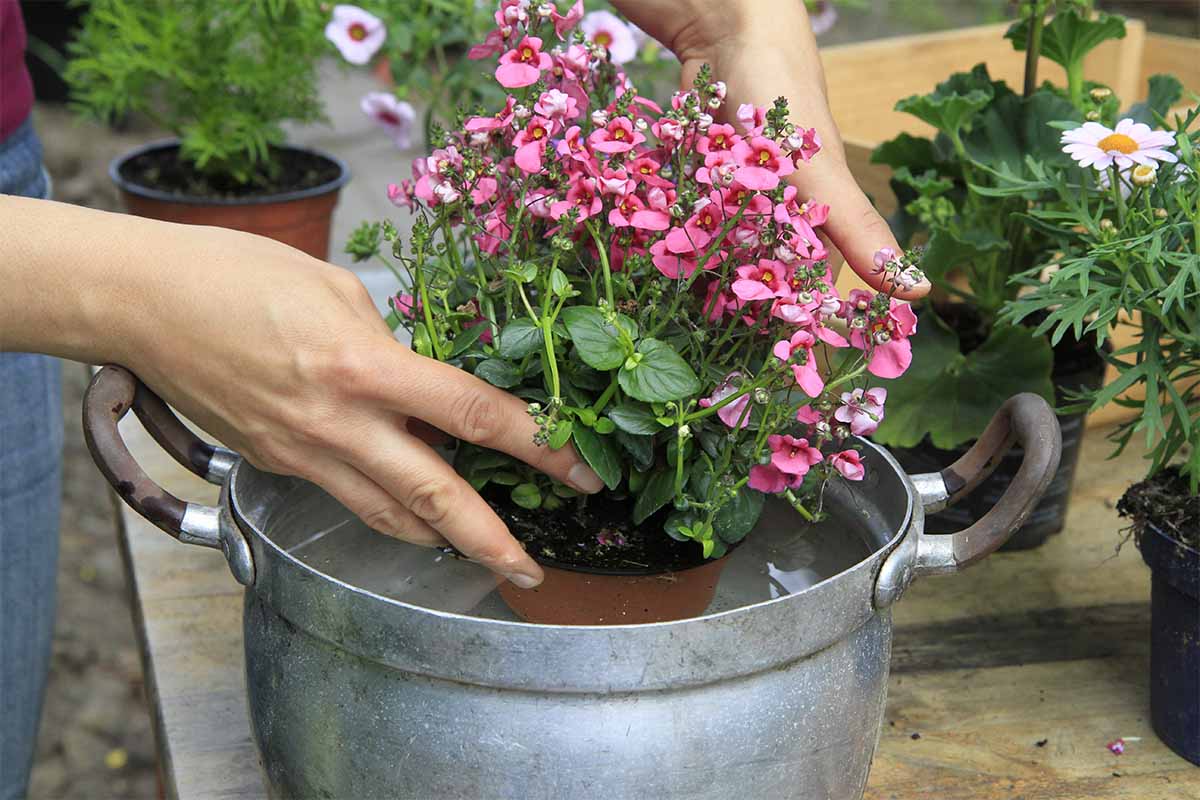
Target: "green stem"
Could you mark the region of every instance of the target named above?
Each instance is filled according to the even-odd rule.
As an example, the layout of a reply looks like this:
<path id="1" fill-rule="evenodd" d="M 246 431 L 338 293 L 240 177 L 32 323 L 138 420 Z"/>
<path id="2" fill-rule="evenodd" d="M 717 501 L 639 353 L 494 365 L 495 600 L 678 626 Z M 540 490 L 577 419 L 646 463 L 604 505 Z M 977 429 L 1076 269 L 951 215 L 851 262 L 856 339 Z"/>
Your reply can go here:
<path id="1" fill-rule="evenodd" d="M 589 220 L 586 226 L 592 238 L 596 245 L 600 260 L 602 269 L 605 288 L 605 295 L 609 308 L 615 308 L 614 297 L 610 267 L 607 253 L 607 249 Z"/>
<path id="2" fill-rule="evenodd" d="M 614 378 L 609 385 L 592 406 L 592 411 L 598 414 L 603 410 L 614 395 L 618 388 L 618 381 Z"/>
<path id="3" fill-rule="evenodd" d="M 1083 64 L 1081 60 L 1068 65 L 1066 69 L 1067 74 L 1069 95 L 1072 103 L 1077 108 L 1082 108 L 1083 104 Z"/>
<path id="4" fill-rule="evenodd" d="M 1044 21 L 1044 10 L 1035 2 L 1032 7 L 1028 40 L 1026 44 L 1026 54 L 1024 76 L 1024 97 L 1028 98 L 1036 91 L 1038 66 L 1041 50 Z"/>

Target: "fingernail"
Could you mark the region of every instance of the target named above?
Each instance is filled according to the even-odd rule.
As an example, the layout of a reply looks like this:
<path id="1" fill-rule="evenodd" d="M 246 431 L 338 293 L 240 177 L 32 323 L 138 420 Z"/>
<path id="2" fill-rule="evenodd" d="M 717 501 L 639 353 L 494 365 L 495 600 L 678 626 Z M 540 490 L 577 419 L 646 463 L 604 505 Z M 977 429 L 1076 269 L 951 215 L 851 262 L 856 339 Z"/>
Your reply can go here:
<path id="1" fill-rule="evenodd" d="M 512 583 L 518 587 L 524 589 L 531 589 L 539 585 L 543 579 L 530 575 L 516 572 L 506 575 L 506 578 Z"/>
<path id="2" fill-rule="evenodd" d="M 603 482 L 597 474 L 585 464 L 581 463 L 572 467 L 567 476 L 568 483 L 577 490 L 589 494 L 595 493 L 601 490 L 604 486 Z"/>

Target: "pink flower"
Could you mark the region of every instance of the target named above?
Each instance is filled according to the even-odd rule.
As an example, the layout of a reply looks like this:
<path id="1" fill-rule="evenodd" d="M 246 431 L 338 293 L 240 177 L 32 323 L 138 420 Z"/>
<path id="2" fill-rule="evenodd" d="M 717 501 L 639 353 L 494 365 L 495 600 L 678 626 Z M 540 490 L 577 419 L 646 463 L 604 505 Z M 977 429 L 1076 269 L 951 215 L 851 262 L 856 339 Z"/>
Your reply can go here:
<path id="1" fill-rule="evenodd" d="M 684 135 L 684 129 L 682 123 L 677 120 L 668 117 L 664 117 L 654 123 L 652 127 L 652 131 L 664 144 L 673 145 L 681 141 Z"/>
<path id="2" fill-rule="evenodd" d="M 530 119 L 525 128 L 516 135 L 513 140 L 513 146 L 517 148 L 514 159 L 517 166 L 526 173 L 535 174 L 540 172 L 542 168 L 542 158 L 553 129 L 553 123 L 549 120 L 535 115 Z"/>
<path id="3" fill-rule="evenodd" d="M 822 420 L 822 414 L 811 406 L 806 405 L 798 409 L 796 416 L 797 421 L 803 424 L 810 425 L 814 425 Z"/>
<path id="4" fill-rule="evenodd" d="M 634 216 L 644 209 L 644 202 L 634 194 L 624 194 L 610 211 L 608 216 L 609 224 L 619 228 L 632 227 Z"/>
<path id="5" fill-rule="evenodd" d="M 718 409 L 717 415 L 726 426 L 733 429 L 745 428 L 748 424 L 750 415 L 746 411 L 751 399 L 750 394 L 744 394 L 737 399 Z M 700 407 L 708 408 L 741 391 L 738 385 L 742 376 L 740 372 L 735 372 L 728 375 L 721 384 L 716 387 L 710 397 L 699 400 Z"/>
<path id="6" fill-rule="evenodd" d="M 747 188 L 753 190 L 772 190 L 778 186 L 780 178 L 791 174 L 795 168 L 791 160 L 783 156 L 782 152 L 776 143 L 770 139 L 755 135 L 750 140 L 737 143 L 733 148 L 733 154 L 739 165 L 735 173 L 735 179 Z"/>
<path id="7" fill-rule="evenodd" d="M 382 127 L 399 149 L 406 149 L 412 146 L 412 133 L 416 115 L 411 104 L 399 100 L 389 92 L 370 92 L 362 98 L 360 105 L 362 111 Z"/>
<path id="8" fill-rule="evenodd" d="M 806 438 L 796 438 L 790 435 L 769 435 L 767 441 L 772 451 L 771 460 L 771 465 L 785 474 L 800 477 L 805 476 L 812 466 L 822 461 L 824 457 L 817 448 L 810 446 Z"/>
<path id="9" fill-rule="evenodd" d="M 730 149 L 742 139 L 737 135 L 733 126 L 725 124 L 715 124 L 709 127 L 706 135 L 699 138 L 696 144 L 696 151 L 705 154 L 732 150 Z"/>
<path id="10" fill-rule="evenodd" d="M 916 332 L 917 322 L 915 314 L 907 303 L 891 299 L 889 311 L 880 317 L 870 321 L 866 328 L 851 328 L 851 343 L 856 347 L 869 353 L 868 371 L 881 378 L 897 378 L 906 371 L 912 360 L 911 345 L 907 338 Z M 862 296 L 869 294 L 860 290 L 852 290 L 850 301 L 856 309 L 863 301 Z"/>
<path id="11" fill-rule="evenodd" d="M 629 173 L 634 180 L 652 187 L 665 188 L 672 186 L 671 182 L 658 176 L 662 165 L 652 157 L 642 156 L 628 163 Z"/>
<path id="12" fill-rule="evenodd" d="M 838 18 L 838 14 L 832 0 L 816 0 L 815 8 L 810 11 L 810 24 L 815 36 L 819 36 L 829 31 L 835 24 Z"/>
<path id="13" fill-rule="evenodd" d="M 504 52 L 505 44 L 505 35 L 498 29 L 494 29 L 487 34 L 484 43 L 474 45 L 468 50 L 467 55 L 468 59 L 473 60 L 480 60 Z"/>
<path id="14" fill-rule="evenodd" d="M 565 199 L 552 204 L 550 211 L 552 217 L 557 220 L 571 208 L 575 208 L 578 213 L 577 222 L 581 223 L 590 217 L 598 213 L 602 208 L 602 201 L 596 192 L 595 179 L 575 175 Z"/>
<path id="15" fill-rule="evenodd" d="M 351 64 L 360 65 L 366 64 L 385 42 L 387 32 L 382 20 L 366 11 L 353 5 L 341 4 L 334 6 L 331 19 L 324 31 L 326 38 L 336 46 L 345 60 Z"/>
<path id="16" fill-rule="evenodd" d="M 549 69 L 554 65 L 549 55 L 541 52 L 542 40 L 536 37 L 524 37 L 516 47 L 501 56 L 500 63 L 495 72 L 496 80 L 505 88 L 519 88 L 531 85 L 537 82 L 541 75 L 541 71 Z"/>
<path id="17" fill-rule="evenodd" d="M 794 162 L 798 164 L 800 161 L 807 162 L 821 150 L 821 141 L 818 133 L 815 128 L 798 128 L 795 132 L 786 139 L 786 144 L 792 152 Z"/>
<path id="18" fill-rule="evenodd" d="M 817 367 L 816 358 L 812 349 L 816 340 L 813 334 L 802 329 L 795 332 L 789 340 L 778 341 L 773 348 L 773 353 L 779 360 L 790 364 L 797 383 L 809 397 L 817 398 L 824 389 L 824 382 Z M 790 363 L 798 357 L 798 363 Z"/>
<path id="19" fill-rule="evenodd" d="M 645 136 L 636 130 L 631 120 L 626 117 L 618 117 L 611 120 L 604 128 L 596 130 L 588 137 L 588 141 L 594 150 L 608 154 L 624 153 L 630 151 L 637 145 L 645 141 Z"/>
<path id="20" fill-rule="evenodd" d="M 888 391 L 881 386 L 864 391 L 861 387 L 841 395 L 842 405 L 835 411 L 834 418 L 840 422 L 849 424 L 851 432 L 855 435 L 869 435 L 875 431 L 884 416 L 884 406 Z"/>
<path id="21" fill-rule="evenodd" d="M 394 205 L 401 208 L 413 208 L 412 187 L 410 181 L 401 181 L 400 185 L 392 183 L 387 185 L 387 196 L 389 200 Z"/>
<path id="22" fill-rule="evenodd" d="M 420 309 L 420 305 L 413 295 L 406 293 L 400 293 L 392 297 L 388 298 L 388 304 L 399 316 L 410 319 L 415 318 Z"/>
<path id="23" fill-rule="evenodd" d="M 584 17 L 584 7 L 583 0 L 577 0 L 566 15 L 560 15 L 555 7 L 551 15 L 556 35 L 562 40 L 566 39 L 566 34 Z"/>
<path id="24" fill-rule="evenodd" d="M 738 267 L 735 271 L 738 277 L 733 283 L 731 289 L 734 294 L 743 300 L 762 300 L 791 295 L 786 279 L 789 270 L 777 262 L 766 259 L 760 259 L 757 266 L 749 265 Z"/>
<path id="25" fill-rule="evenodd" d="M 733 313 L 739 307 L 739 300 L 720 290 L 720 282 L 715 280 L 709 283 L 703 308 L 707 310 L 707 319 L 712 322 L 717 323 L 725 316 L 726 312 Z"/>
<path id="26" fill-rule="evenodd" d="M 784 491 L 789 485 L 789 477 L 772 465 L 756 465 L 751 468 L 748 484 L 752 489 L 769 494 L 777 494 Z"/>
<path id="27" fill-rule="evenodd" d="M 653 265 L 665 276 L 672 279 L 690 279 L 698 265 L 695 259 L 695 253 L 671 253 L 667 251 L 667 245 L 665 240 L 660 240 L 650 247 Z"/>
<path id="28" fill-rule="evenodd" d="M 556 89 L 551 89 L 541 95 L 534 107 L 534 113 L 552 120 L 568 120 L 579 116 L 578 104 L 574 98 Z"/>
<path id="29" fill-rule="evenodd" d="M 852 449 L 847 449 L 831 456 L 830 463 L 846 480 L 859 481 L 863 479 L 865 473 L 860 454 Z"/>
<path id="30" fill-rule="evenodd" d="M 473 204 L 477 206 L 493 202 L 497 199 L 499 186 L 498 181 L 494 178 L 485 176 L 479 179 L 470 193 Z"/>
<path id="31" fill-rule="evenodd" d="M 638 45 L 633 31 L 617 17 L 610 12 L 602 10 L 588 13 L 582 19 L 580 27 L 588 40 L 607 49 L 610 61 L 615 64 L 626 64 L 637 56 Z"/>
<path id="32" fill-rule="evenodd" d="M 750 104 L 741 104 L 737 110 L 736 117 L 746 133 L 751 136 L 758 136 L 765 124 L 766 120 L 765 108 L 757 107 Z"/>

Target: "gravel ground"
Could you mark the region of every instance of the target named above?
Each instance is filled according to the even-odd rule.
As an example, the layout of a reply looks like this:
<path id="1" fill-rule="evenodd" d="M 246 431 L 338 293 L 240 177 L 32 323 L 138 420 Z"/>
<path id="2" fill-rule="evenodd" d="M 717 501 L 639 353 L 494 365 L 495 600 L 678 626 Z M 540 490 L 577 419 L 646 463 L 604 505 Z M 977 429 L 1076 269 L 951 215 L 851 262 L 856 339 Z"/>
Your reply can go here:
<path id="1" fill-rule="evenodd" d="M 63 409 L 65 424 L 64 481 L 58 583 L 58 613 L 50 676 L 29 800 L 140 800 L 158 797 L 153 735 L 143 691 L 142 674 L 127 596 L 124 572 L 116 540 L 115 511 L 105 482 L 92 464 L 80 431 L 81 396 L 88 380 L 87 367 L 66 361 L 63 366 Z M 36 122 L 45 145 L 47 166 L 55 180 L 55 199 L 106 209 L 117 209 L 117 196 L 104 171 L 110 158 L 148 136 L 145 130 L 115 133 L 101 127 L 77 123 L 61 109 L 38 108 Z"/>

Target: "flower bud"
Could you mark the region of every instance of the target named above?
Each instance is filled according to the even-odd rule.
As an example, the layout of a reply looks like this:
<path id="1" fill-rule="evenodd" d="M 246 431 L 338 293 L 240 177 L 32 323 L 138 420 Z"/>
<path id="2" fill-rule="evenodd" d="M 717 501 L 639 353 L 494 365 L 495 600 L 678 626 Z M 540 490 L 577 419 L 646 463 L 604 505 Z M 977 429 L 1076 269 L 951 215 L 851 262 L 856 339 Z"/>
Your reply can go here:
<path id="1" fill-rule="evenodd" d="M 813 303 L 815 299 L 811 293 L 807 291 L 802 291 L 797 293 L 797 304 L 806 305 Z"/>
<path id="2" fill-rule="evenodd" d="M 829 423 L 824 420 L 820 420 L 814 426 L 818 435 L 825 437 L 831 436 L 831 429 Z"/>
<path id="3" fill-rule="evenodd" d="M 649 123 L 643 118 L 639 117 L 635 123 L 635 127 L 640 131 L 646 131 L 649 127 Z"/>
<path id="4" fill-rule="evenodd" d="M 555 6 L 549 3 L 543 3 L 538 6 L 537 11 L 538 16 L 544 19 L 547 19 L 551 17 L 555 11 Z"/>
<path id="5" fill-rule="evenodd" d="M 1097 102 L 1102 102 L 1113 95 L 1112 90 L 1106 87 L 1096 87 L 1091 90 L 1090 95 L 1093 100 Z"/>
<path id="6" fill-rule="evenodd" d="M 1115 230 L 1115 225 L 1112 220 L 1107 218 L 1104 218 L 1100 220 L 1099 226 L 1101 231 L 1110 232 Z"/>
<path id="7" fill-rule="evenodd" d="M 1098 111 L 1093 110 L 1089 111 L 1085 115 L 1085 120 L 1093 122 L 1100 120 L 1100 115 Z"/>
<path id="8" fill-rule="evenodd" d="M 1154 216 L 1158 219 L 1167 219 L 1169 215 L 1166 209 L 1161 207 L 1154 210 Z"/>
<path id="9" fill-rule="evenodd" d="M 603 127 L 608 124 L 609 119 L 607 111 L 603 109 L 598 109 L 592 112 L 591 119 L 594 126 Z"/>
<path id="10" fill-rule="evenodd" d="M 677 432 L 678 439 L 681 441 L 688 439 L 692 435 L 690 428 L 687 424 L 685 424 L 678 427 Z"/>
<path id="11" fill-rule="evenodd" d="M 765 405 L 770 401 L 770 394 L 766 388 L 762 387 L 757 387 L 753 393 L 753 399 L 756 404 Z"/>
<path id="12" fill-rule="evenodd" d="M 707 131 L 711 126 L 713 122 L 713 119 L 711 115 L 706 113 L 702 113 L 697 116 L 697 127 L 702 132 Z"/>
<path id="13" fill-rule="evenodd" d="M 891 340 L 891 336 L 889 332 L 885 330 L 880 330 L 875 332 L 873 339 L 877 345 L 882 345 L 887 343 Z"/>
<path id="14" fill-rule="evenodd" d="M 719 99 L 724 100 L 726 96 L 727 88 L 724 81 L 716 81 L 708 87 L 710 92 Z"/>
<path id="15" fill-rule="evenodd" d="M 1156 171 L 1154 167 L 1149 165 L 1140 164 L 1135 166 L 1131 172 L 1131 180 L 1134 185 L 1141 187 L 1152 186 L 1156 181 Z"/>

